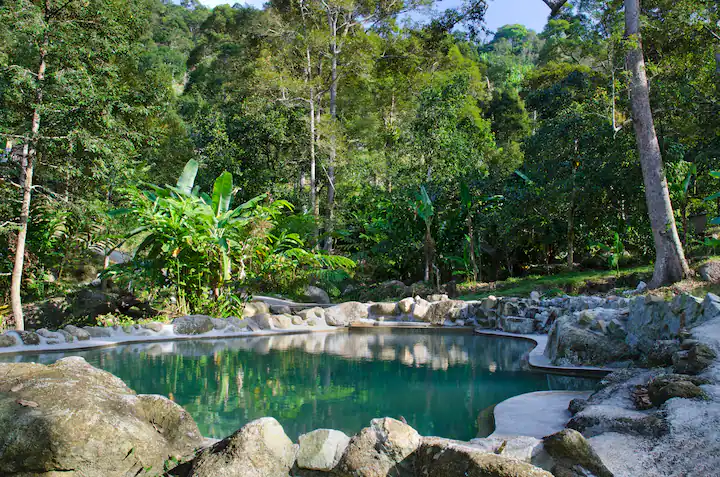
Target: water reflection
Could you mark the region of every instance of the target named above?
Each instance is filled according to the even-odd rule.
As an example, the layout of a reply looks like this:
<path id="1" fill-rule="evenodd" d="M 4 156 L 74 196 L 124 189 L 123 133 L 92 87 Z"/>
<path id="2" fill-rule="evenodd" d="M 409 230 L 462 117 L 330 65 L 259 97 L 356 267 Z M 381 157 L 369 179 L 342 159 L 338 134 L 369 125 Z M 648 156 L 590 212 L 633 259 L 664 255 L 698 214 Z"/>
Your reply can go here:
<path id="1" fill-rule="evenodd" d="M 349 332 L 139 344 L 81 352 L 13 356 L 13 360 L 51 362 L 68 355 L 81 355 L 89 362 L 118 376 L 139 393 L 168 395 L 191 413 L 206 436 L 224 437 L 252 419 L 264 416 L 277 417 L 291 438 L 316 428 L 330 427 L 352 434 L 368 424 L 370 419 L 382 416 L 403 417 L 421 433 L 466 440 L 492 431 L 485 409 L 509 397 L 531 391 L 553 389 L 591 389 L 596 382 L 592 380 L 548 375 L 527 371 L 526 357 L 532 345 L 523 341 L 467 334 L 427 332 L 415 330 L 363 330 Z"/>

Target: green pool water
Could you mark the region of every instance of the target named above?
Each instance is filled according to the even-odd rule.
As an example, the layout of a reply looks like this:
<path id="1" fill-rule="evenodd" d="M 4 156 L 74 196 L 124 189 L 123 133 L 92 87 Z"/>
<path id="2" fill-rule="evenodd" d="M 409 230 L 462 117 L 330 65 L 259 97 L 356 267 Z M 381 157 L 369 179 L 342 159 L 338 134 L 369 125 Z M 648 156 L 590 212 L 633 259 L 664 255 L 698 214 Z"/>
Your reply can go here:
<path id="1" fill-rule="evenodd" d="M 291 439 L 316 428 L 335 428 L 352 435 L 378 416 L 403 417 L 422 434 L 467 440 L 493 431 L 490 407 L 510 397 L 527 392 L 552 389 L 588 390 L 594 388 L 596 380 L 539 373 L 527 370 L 526 357 L 533 344 L 525 341 L 460 333 L 414 330 L 355 330 L 346 332 L 212 340 L 200 340 L 137 344 L 85 351 L 1 357 L 3 361 L 29 361 L 51 363 L 65 356 L 82 356 L 93 365 L 117 375 L 138 393 L 161 394 L 169 397 L 189 411 L 205 436 L 223 438 L 253 419 L 269 415 L 278 419 Z"/>

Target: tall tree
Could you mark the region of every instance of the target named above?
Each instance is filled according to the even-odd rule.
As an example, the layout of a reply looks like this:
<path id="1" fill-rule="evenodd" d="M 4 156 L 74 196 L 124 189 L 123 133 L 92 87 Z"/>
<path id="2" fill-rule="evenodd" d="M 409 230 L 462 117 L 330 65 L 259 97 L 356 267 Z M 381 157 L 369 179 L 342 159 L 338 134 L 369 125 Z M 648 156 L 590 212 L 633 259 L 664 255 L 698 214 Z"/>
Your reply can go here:
<path id="1" fill-rule="evenodd" d="M 630 74 L 630 92 L 634 127 L 645 187 L 646 199 L 653 235 L 656 255 L 654 272 L 650 285 L 654 288 L 679 281 L 691 273 L 685 256 L 676 225 L 664 170 L 661 152 L 655 129 L 649 94 L 649 88 L 644 59 L 640 30 L 640 0 L 624 0 L 626 35 L 629 45 L 626 57 L 626 66 Z M 542 0 L 551 8 L 553 16 L 560 10 L 567 0 Z"/>
<path id="2" fill-rule="evenodd" d="M 38 1 L 16 0 L 0 6 L 0 25 L 14 25 L 14 32 L 2 58 L 0 81 L 0 90 L 9 113 L 3 120 L 1 134 L 18 140 L 24 145 L 19 160 L 19 179 L 22 196 L 14 250 L 14 261 L 11 282 L 11 302 L 16 328 L 24 328 L 21 296 L 33 195 L 38 190 L 35 183 L 39 167 L 49 167 L 56 171 L 52 186 L 42 188 L 52 197 L 58 197 L 61 191 L 63 200 L 70 201 L 71 177 L 90 175 L 108 192 L 107 183 L 117 183 L 115 176 L 134 169 L 129 161 L 137 155 L 142 144 L 154 144 L 154 139 L 144 134 L 152 128 L 147 116 L 155 114 L 157 119 L 163 115 L 152 107 L 153 98 L 170 94 L 169 84 L 161 85 L 157 73 L 145 76 L 139 70 L 137 43 L 131 43 L 147 31 L 149 7 L 141 0 L 114 0 L 68 1 L 46 0 Z"/>

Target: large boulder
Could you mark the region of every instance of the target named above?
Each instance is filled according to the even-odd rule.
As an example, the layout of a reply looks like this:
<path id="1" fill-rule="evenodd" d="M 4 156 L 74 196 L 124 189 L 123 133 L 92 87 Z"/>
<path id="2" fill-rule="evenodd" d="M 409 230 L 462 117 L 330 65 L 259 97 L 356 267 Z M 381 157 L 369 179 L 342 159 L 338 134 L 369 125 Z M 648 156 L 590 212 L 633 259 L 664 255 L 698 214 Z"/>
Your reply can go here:
<path id="1" fill-rule="evenodd" d="M 327 304 L 331 303 L 329 295 L 322 289 L 318 287 L 314 286 L 307 286 L 303 291 L 301 298 L 304 302 L 310 303 Z"/>
<path id="2" fill-rule="evenodd" d="M 358 320 L 368 318 L 368 306 L 359 302 L 346 302 L 332 307 L 325 310 L 325 320 L 328 325 L 333 326 L 348 326 L 352 323 Z"/>
<path id="3" fill-rule="evenodd" d="M 498 455 L 492 452 L 460 442 L 434 437 L 427 437 L 422 439 L 422 444 L 415 453 L 415 470 L 414 477 L 453 477 L 457 476 L 468 477 L 554 477 L 550 473 L 533 465 L 515 458 Z"/>
<path id="4" fill-rule="evenodd" d="M 266 417 L 250 422 L 230 436 L 201 451 L 190 461 L 177 467 L 168 473 L 173 476 L 189 477 L 287 477 L 296 459 L 297 448 L 288 437 L 275 418 Z"/>
<path id="5" fill-rule="evenodd" d="M 421 436 L 411 427 L 392 418 L 372 419 L 370 427 L 365 428 L 352 438 L 334 472 L 337 477 L 385 477 L 391 475 L 413 476 L 413 466 L 411 460 L 407 458 L 416 451 L 421 442 Z"/>
<path id="6" fill-rule="evenodd" d="M 299 468 L 323 471 L 330 471 L 337 465 L 345 451 L 351 439 L 344 433 L 340 431 L 329 429 L 319 429 L 299 436 L 299 450 L 297 458 L 297 465 Z"/>
<path id="7" fill-rule="evenodd" d="M 698 272 L 700 276 L 703 280 L 708 281 L 714 283 L 720 283 L 720 260 L 712 260 L 705 263 L 699 267 Z"/>
<path id="8" fill-rule="evenodd" d="M 40 345 L 40 338 L 38 334 L 32 331 L 17 331 L 24 345 Z"/>
<path id="9" fill-rule="evenodd" d="M 19 343 L 15 335 L 9 334 L 8 332 L 4 332 L 6 333 L 0 334 L 0 348 L 5 347 L 10 347 L 15 346 Z"/>
<path id="10" fill-rule="evenodd" d="M 71 335 L 79 341 L 89 340 L 90 336 L 88 332 L 84 330 L 73 325 L 66 325 L 63 330 Z"/>
<path id="11" fill-rule="evenodd" d="M 179 317 L 173 320 L 173 327 L 175 334 L 186 335 L 199 335 L 213 330 L 214 326 L 212 318 L 204 315 L 186 315 L 188 316 Z"/>
<path id="12" fill-rule="evenodd" d="M 273 318 L 270 314 L 266 313 L 259 313 L 252 317 L 251 321 L 255 323 L 257 327 L 261 330 L 269 330 L 274 329 L 275 325 Z"/>
<path id="13" fill-rule="evenodd" d="M 398 309 L 401 313 L 406 313 L 406 314 L 411 312 L 415 303 L 415 301 L 412 297 L 408 297 L 399 301 L 397 305 Z"/>
<path id="14" fill-rule="evenodd" d="M 137 395 L 119 379 L 111 374 L 93 367 L 80 357 L 63 358 L 50 366 L 32 363 L 0 364 L 0 442 L 0 467 L 4 475 L 42 476 L 59 475 L 71 477 L 104 477 L 146 475 L 155 475 L 162 471 L 164 463 L 168 458 L 183 458 L 191 455 L 195 448 L 202 445 L 203 439 L 192 417 L 178 405 L 161 396 Z"/>
<path id="15" fill-rule="evenodd" d="M 504 331 L 519 334 L 530 334 L 534 332 L 535 328 L 535 321 L 530 318 L 515 317 L 509 316 L 511 317 L 501 317 L 500 322 Z"/>
<path id="16" fill-rule="evenodd" d="M 546 356 L 556 363 L 563 364 L 567 363 L 576 365 L 587 364 L 594 364 L 598 365 L 627 360 L 632 357 L 630 348 L 625 342 L 603 334 L 586 329 L 576 322 L 572 316 L 564 316 L 557 319 L 550 331 L 545 352 Z"/>
<path id="17" fill-rule="evenodd" d="M 695 343 L 686 350 L 682 350 L 675 352 L 672 359 L 674 371 L 679 374 L 686 374 L 695 375 L 700 373 L 710 366 L 717 357 L 715 351 L 705 344 L 701 343 Z"/>
<path id="18" fill-rule="evenodd" d="M 585 477 L 591 475 L 597 477 L 613 477 L 613 473 L 606 467 L 600 458 L 580 432 L 570 429 L 565 429 L 557 433 L 543 438 L 544 448 L 556 462 L 552 469 L 554 477 Z"/>
<path id="19" fill-rule="evenodd" d="M 399 310 L 396 303 L 390 302 L 384 302 L 380 303 L 374 303 L 369 306 L 368 311 L 371 316 L 380 317 L 390 316 L 394 316 L 398 314 Z"/>
<path id="20" fill-rule="evenodd" d="M 647 387 L 649 399 L 653 405 L 659 407 L 672 398 L 685 398 L 689 399 L 706 397 L 705 393 L 698 385 L 709 383 L 706 380 L 692 376 L 677 374 L 657 376 L 649 382 Z"/>
<path id="21" fill-rule="evenodd" d="M 425 316 L 424 317 L 423 321 L 428 322 L 434 325 L 442 325 L 446 320 L 455 321 L 459 315 L 460 307 L 466 303 L 456 300 L 445 300 L 431 303 Z"/>
<path id="22" fill-rule="evenodd" d="M 293 324 L 291 316 L 283 315 L 273 315 L 272 319 L 274 327 L 280 329 L 286 329 L 291 328 Z"/>

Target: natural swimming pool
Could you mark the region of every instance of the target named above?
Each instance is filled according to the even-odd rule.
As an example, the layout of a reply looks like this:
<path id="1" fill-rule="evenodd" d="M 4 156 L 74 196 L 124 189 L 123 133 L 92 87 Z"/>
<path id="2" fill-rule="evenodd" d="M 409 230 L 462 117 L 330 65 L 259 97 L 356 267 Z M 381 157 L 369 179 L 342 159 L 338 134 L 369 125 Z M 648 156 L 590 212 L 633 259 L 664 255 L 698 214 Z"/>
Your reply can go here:
<path id="1" fill-rule="evenodd" d="M 193 416 L 204 435 L 219 438 L 227 436 L 249 421 L 266 416 L 276 417 L 291 438 L 317 428 L 331 428 L 354 434 L 376 417 L 402 417 L 422 434 L 466 440 L 492 432 L 489 407 L 515 395 L 542 390 L 593 390 L 597 380 L 553 375 L 528 370 L 525 357 L 534 345 L 527 341 L 438 330 L 368 329 L 344 332 L 202 340 L 175 341 L 122 345 L 117 347 L 73 352 L 0 356 L 1 361 L 32 361 L 48 364 L 67 356 L 82 356 L 90 363 L 119 377 L 138 393 L 166 395 L 184 407 Z"/>

